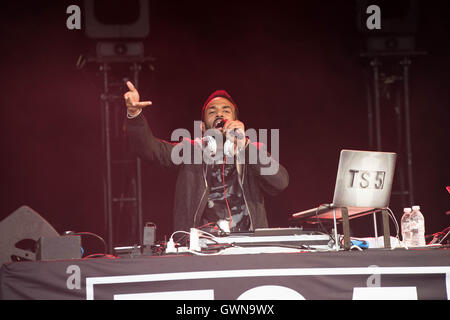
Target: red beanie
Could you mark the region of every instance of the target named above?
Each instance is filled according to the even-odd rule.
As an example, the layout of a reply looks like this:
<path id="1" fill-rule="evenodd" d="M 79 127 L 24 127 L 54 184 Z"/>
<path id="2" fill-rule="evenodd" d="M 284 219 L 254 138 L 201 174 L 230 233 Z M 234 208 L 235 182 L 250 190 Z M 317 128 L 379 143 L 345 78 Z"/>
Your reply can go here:
<path id="1" fill-rule="evenodd" d="M 209 102 L 213 99 L 217 97 L 221 97 L 224 98 L 228 100 L 232 103 L 235 108 L 236 119 L 238 116 L 238 111 L 236 103 L 234 101 L 229 94 L 229 93 L 224 90 L 216 90 L 208 97 L 204 104 L 202 108 L 202 114 L 201 118 L 203 122 L 204 114 L 204 113 Z"/>

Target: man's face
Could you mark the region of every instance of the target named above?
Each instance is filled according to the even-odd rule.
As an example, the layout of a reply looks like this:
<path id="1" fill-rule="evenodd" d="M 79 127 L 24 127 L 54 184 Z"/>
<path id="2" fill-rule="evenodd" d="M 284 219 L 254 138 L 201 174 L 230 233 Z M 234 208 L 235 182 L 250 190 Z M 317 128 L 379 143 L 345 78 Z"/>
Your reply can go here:
<path id="1" fill-rule="evenodd" d="M 223 119 L 231 121 L 236 119 L 235 107 L 230 101 L 225 98 L 221 97 L 216 97 L 209 102 L 205 109 L 204 114 L 204 121 L 206 130 L 208 129 L 215 128 L 220 119 Z M 218 130 L 222 131 L 222 127 Z"/>

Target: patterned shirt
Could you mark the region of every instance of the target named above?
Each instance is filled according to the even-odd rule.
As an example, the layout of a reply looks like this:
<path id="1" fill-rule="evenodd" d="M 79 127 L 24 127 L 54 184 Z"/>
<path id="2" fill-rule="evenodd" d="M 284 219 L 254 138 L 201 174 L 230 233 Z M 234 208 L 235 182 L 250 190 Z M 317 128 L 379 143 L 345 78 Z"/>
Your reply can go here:
<path id="1" fill-rule="evenodd" d="M 250 228 L 250 221 L 247 208 L 244 199 L 242 190 L 238 180 L 238 175 L 235 164 L 225 164 L 223 167 L 223 162 L 221 163 L 214 163 L 211 170 L 208 168 L 208 178 L 210 187 L 210 191 L 206 208 L 203 217 L 203 224 L 214 223 L 221 219 L 230 221 L 230 214 L 231 216 L 230 232 L 243 231 L 248 231 Z M 226 200 L 224 194 L 224 186 L 225 184 L 226 196 Z"/>

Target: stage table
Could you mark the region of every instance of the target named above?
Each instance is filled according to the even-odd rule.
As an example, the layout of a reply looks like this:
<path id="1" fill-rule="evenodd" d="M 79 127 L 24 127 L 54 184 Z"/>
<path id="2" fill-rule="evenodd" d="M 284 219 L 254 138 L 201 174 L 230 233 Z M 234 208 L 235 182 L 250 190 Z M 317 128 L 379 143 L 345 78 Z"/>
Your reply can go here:
<path id="1" fill-rule="evenodd" d="M 445 300 L 450 298 L 450 260 L 449 249 L 405 249 L 372 249 L 361 251 L 278 253 L 202 256 L 184 255 L 149 256 L 133 258 L 97 258 L 51 261 L 27 261 L 8 263 L 2 266 L 0 276 L 0 297 L 5 300 L 28 299 L 64 300 L 69 299 L 98 299 L 209 300 L 305 299 L 309 300 L 358 299 L 434 299 Z"/>

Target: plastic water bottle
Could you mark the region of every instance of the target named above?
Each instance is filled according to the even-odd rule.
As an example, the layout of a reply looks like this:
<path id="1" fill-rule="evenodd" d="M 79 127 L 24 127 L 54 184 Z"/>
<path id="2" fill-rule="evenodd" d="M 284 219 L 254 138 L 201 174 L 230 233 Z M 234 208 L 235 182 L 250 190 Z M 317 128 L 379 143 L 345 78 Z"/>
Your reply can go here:
<path id="1" fill-rule="evenodd" d="M 404 212 L 402 217 L 401 220 L 402 243 L 403 248 L 404 247 L 409 247 L 412 245 L 411 240 L 412 235 L 410 222 L 411 208 L 404 208 Z"/>
<path id="2" fill-rule="evenodd" d="M 424 217 L 420 211 L 420 206 L 413 206 L 412 208 L 412 212 L 410 216 L 411 234 L 412 232 L 411 246 L 415 247 L 418 246 L 424 246 L 426 245 L 425 238 L 425 224 Z"/>

